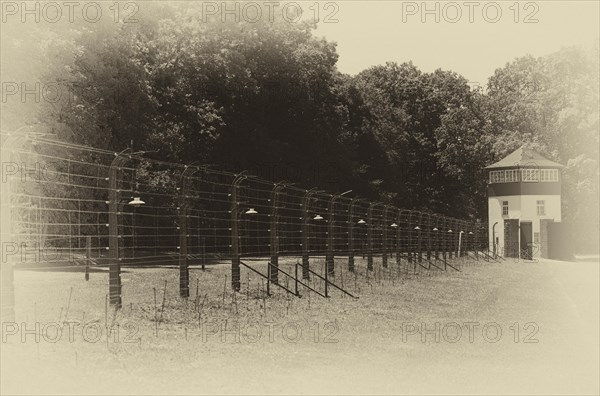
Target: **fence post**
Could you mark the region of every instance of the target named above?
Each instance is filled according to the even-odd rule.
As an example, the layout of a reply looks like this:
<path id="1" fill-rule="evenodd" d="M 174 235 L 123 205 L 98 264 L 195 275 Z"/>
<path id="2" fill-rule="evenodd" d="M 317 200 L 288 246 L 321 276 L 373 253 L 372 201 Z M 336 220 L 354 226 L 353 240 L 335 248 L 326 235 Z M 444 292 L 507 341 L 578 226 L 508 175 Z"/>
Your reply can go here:
<path id="1" fill-rule="evenodd" d="M 348 219 L 348 272 L 355 272 L 354 253 L 354 206 L 358 199 L 353 198 L 350 203 Z"/>
<path id="2" fill-rule="evenodd" d="M 413 211 L 409 209 L 407 219 L 407 232 L 408 252 L 408 260 L 410 264 L 416 261 L 415 248 L 414 228 L 413 217 Z"/>
<path id="3" fill-rule="evenodd" d="M 447 232 L 448 231 L 447 235 L 448 239 L 447 238 L 448 248 L 448 258 L 452 260 L 453 254 L 453 236 L 452 234 L 454 230 L 453 229 L 453 223 L 451 219 L 447 219 L 448 228 Z"/>
<path id="4" fill-rule="evenodd" d="M 127 149 L 117 154 L 116 154 L 109 168 L 109 299 L 110 305 L 116 309 L 120 309 L 122 305 L 120 272 L 121 266 L 119 250 L 119 229 L 118 224 L 119 206 L 119 202 L 118 175 L 118 170 L 130 156 L 125 157 L 123 154 L 129 149 Z"/>
<path id="5" fill-rule="evenodd" d="M 19 165 L 15 163 L 9 164 L 3 162 L 2 175 L 2 180 L 0 180 L 2 201 L 1 208 L 1 227 L 0 231 L 2 256 L 0 265 L 1 287 L 1 302 L 0 317 L 2 321 L 15 321 L 15 315 L 14 274 L 14 261 L 13 257 L 18 253 L 17 241 L 13 240 L 12 213 L 12 196 L 10 175 L 7 166 L 9 165 L 13 166 L 14 174 L 19 173 Z M 12 150 L 21 144 L 26 138 L 24 135 L 10 134 L 1 145 L 0 149 L 3 153 L 2 157 L 4 161 L 13 161 L 13 156 Z M 7 250 L 10 245 L 14 250 L 12 253 Z"/>
<path id="6" fill-rule="evenodd" d="M 453 235 L 455 231 L 454 222 L 453 224 L 452 218 L 447 218 L 447 242 L 448 258 L 451 259 L 453 258 L 453 253 L 454 235 Z"/>
<path id="7" fill-rule="evenodd" d="M 297 296 L 301 295 L 299 294 L 298 279 L 298 264 L 296 263 L 295 267 L 294 265 L 295 270 L 294 274 L 295 286 L 295 295 Z"/>
<path id="8" fill-rule="evenodd" d="M 188 195 L 186 178 L 199 169 L 196 167 L 186 165 L 180 177 L 179 196 L 179 254 L 180 284 L 180 296 L 183 298 L 189 298 L 189 274 L 188 251 L 188 246 L 187 242 L 188 234 L 188 219 L 189 215 L 188 202 Z"/>
<path id="9" fill-rule="evenodd" d="M 373 225 L 374 227 L 373 220 L 373 210 L 376 203 L 374 202 L 369 205 L 367 216 L 367 243 L 368 247 L 367 248 L 367 267 L 368 271 L 373 271 Z"/>
<path id="10" fill-rule="evenodd" d="M 271 258 L 270 262 L 273 268 L 270 273 L 269 281 L 278 284 L 278 272 L 279 274 L 278 265 L 279 241 L 278 218 L 279 214 L 279 203 L 280 191 L 284 188 L 284 184 L 278 183 L 272 189 L 270 198 L 272 206 L 271 209 L 270 236 L 270 250 Z"/>
<path id="11" fill-rule="evenodd" d="M 310 220 L 309 213 L 310 201 L 314 193 L 316 193 L 316 189 L 314 188 L 310 190 L 307 190 L 303 198 L 302 209 L 302 273 L 303 279 L 310 279 L 309 264 L 309 230 Z"/>
<path id="12" fill-rule="evenodd" d="M 446 216 L 443 216 L 441 222 L 442 223 L 440 228 L 438 232 L 440 233 L 440 246 L 442 250 L 442 257 L 444 260 L 444 270 L 445 272 L 448 266 L 448 256 L 446 255 L 447 245 L 447 239 L 448 234 L 446 234 L 446 231 L 448 231 L 448 225 L 446 220 Z"/>
<path id="13" fill-rule="evenodd" d="M 434 250 L 434 259 L 439 262 L 439 251 L 440 245 L 439 230 L 438 225 L 439 227 L 439 220 L 438 216 L 434 216 L 434 220 L 431 223 L 429 227 L 430 227 L 430 231 L 432 234 Z"/>
<path id="14" fill-rule="evenodd" d="M 238 195 L 239 185 L 247 178 L 243 173 L 237 175 L 232 182 L 230 195 L 231 199 L 230 215 L 231 227 L 231 260 L 232 264 L 231 273 L 231 282 L 233 290 L 239 292 L 240 288 L 240 262 L 239 239 L 239 208 Z"/>
<path id="15" fill-rule="evenodd" d="M 92 253 L 92 243 L 91 236 L 89 235 L 87 236 L 86 237 L 86 259 L 85 276 L 85 280 L 88 281 L 89 279 L 89 271 Z"/>
<path id="16" fill-rule="evenodd" d="M 431 236 L 431 214 L 427 213 L 423 215 L 426 216 L 426 221 L 424 221 L 423 227 L 425 231 L 426 243 L 426 260 L 429 261 L 429 266 L 431 266 L 431 250 L 432 245 Z"/>
<path id="17" fill-rule="evenodd" d="M 463 239 L 464 229 L 464 225 L 461 220 L 460 229 L 458 243 L 458 249 L 457 253 L 459 258 L 460 258 L 464 255 L 462 254 L 463 244 Z"/>
<path id="18" fill-rule="evenodd" d="M 417 251 L 418 263 L 422 263 L 423 256 L 422 252 L 423 248 L 422 239 L 422 228 L 421 226 L 423 225 L 422 221 L 423 213 L 419 211 L 418 222 L 416 226 L 417 232 Z"/>
<path id="19" fill-rule="evenodd" d="M 206 253 L 205 237 L 202 237 L 202 250 L 201 263 L 201 267 L 202 271 L 205 271 Z M 198 233 L 200 227 L 198 227 Z"/>
<path id="20" fill-rule="evenodd" d="M 335 265 L 334 248 L 335 240 L 334 236 L 335 232 L 335 201 L 340 195 L 332 195 L 329 202 L 328 207 L 329 216 L 328 217 L 328 236 L 327 241 L 326 270 L 326 276 L 330 275 L 334 276 L 335 272 Z"/>
<path id="21" fill-rule="evenodd" d="M 399 267 L 400 266 L 401 262 L 401 228 L 402 211 L 400 210 L 399 209 L 397 221 L 395 229 L 396 229 L 396 263 Z"/>
<path id="22" fill-rule="evenodd" d="M 385 205 L 383 215 L 383 223 L 384 221 L 382 235 L 383 242 L 382 251 L 383 249 L 382 258 L 382 265 L 383 269 L 388 267 L 387 244 L 387 236 L 388 232 L 387 231 L 389 226 L 388 221 L 388 215 L 389 205 Z"/>

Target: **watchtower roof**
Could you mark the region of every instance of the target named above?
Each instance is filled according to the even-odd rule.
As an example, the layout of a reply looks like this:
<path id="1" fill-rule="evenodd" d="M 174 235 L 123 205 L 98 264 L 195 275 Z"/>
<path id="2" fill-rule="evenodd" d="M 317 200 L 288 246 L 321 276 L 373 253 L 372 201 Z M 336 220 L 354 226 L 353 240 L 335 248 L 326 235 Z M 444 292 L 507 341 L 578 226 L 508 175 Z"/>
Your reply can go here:
<path id="1" fill-rule="evenodd" d="M 484 168 L 487 169 L 502 168 L 517 167 L 546 167 L 563 168 L 564 166 L 548 159 L 531 149 L 521 146 L 521 147 L 499 161 Z"/>

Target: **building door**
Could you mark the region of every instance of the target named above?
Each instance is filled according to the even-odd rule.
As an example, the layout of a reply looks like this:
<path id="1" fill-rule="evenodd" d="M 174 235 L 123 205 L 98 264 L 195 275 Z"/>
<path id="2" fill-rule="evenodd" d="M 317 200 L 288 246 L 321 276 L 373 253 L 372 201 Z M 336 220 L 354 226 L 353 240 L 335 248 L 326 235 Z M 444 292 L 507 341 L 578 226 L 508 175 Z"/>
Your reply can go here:
<path id="1" fill-rule="evenodd" d="M 504 219 L 504 257 L 510 257 L 519 258 L 519 241 L 518 237 L 519 231 L 519 219 Z"/>
<path id="2" fill-rule="evenodd" d="M 520 246 L 521 258 L 525 260 L 533 260 L 533 251 L 532 226 L 532 222 L 520 222 Z"/>

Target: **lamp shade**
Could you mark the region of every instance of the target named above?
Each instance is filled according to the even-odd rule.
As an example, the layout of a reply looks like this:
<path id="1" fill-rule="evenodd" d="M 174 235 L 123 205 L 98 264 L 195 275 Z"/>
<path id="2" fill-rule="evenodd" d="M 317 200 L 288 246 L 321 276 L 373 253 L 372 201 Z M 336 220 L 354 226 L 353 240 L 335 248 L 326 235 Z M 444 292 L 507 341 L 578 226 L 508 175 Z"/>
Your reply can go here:
<path id="1" fill-rule="evenodd" d="M 129 202 L 128 203 L 129 205 L 136 206 L 144 205 L 146 203 L 140 199 L 142 198 L 140 197 L 135 197 Z"/>
<path id="2" fill-rule="evenodd" d="M 323 220 L 323 217 L 320 215 L 318 214 L 314 216 L 313 220 Z"/>
<path id="3" fill-rule="evenodd" d="M 244 212 L 246 213 L 244 214 L 249 214 L 253 215 L 254 214 L 258 214 L 258 213 L 254 208 L 250 208 Z"/>
<path id="4" fill-rule="evenodd" d="M 366 224 L 366 221 L 362 219 L 361 219 L 356 223 L 361 224 Z"/>
<path id="5" fill-rule="evenodd" d="M 398 226 L 396 223 L 392 223 L 390 226 L 390 227 L 395 228 L 399 227 Z"/>

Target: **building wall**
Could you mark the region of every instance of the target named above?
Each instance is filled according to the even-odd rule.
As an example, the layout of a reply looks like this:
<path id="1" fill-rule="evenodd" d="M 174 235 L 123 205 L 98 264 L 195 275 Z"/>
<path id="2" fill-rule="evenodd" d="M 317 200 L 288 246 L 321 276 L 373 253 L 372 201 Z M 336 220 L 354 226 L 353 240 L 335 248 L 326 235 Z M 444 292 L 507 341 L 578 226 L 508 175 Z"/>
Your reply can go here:
<path id="1" fill-rule="evenodd" d="M 529 220 L 532 224 L 533 239 L 536 243 L 536 233 L 538 234 L 537 241 L 539 243 L 534 246 L 534 256 L 540 256 L 541 248 L 540 219 L 552 219 L 556 222 L 561 222 L 561 199 L 560 195 L 514 195 L 510 196 L 494 196 L 488 198 L 489 239 L 490 249 L 493 250 L 494 236 L 494 232 L 498 242 L 498 254 L 504 254 L 504 218 L 519 219 L 521 222 Z M 537 216 L 537 200 L 545 200 L 545 215 L 541 216 Z M 502 216 L 502 201 L 509 201 L 509 212 L 508 216 Z M 497 224 L 494 230 L 494 225 L 497 221 Z"/>
<path id="2" fill-rule="evenodd" d="M 502 255 L 504 251 L 504 218 L 519 218 L 521 210 L 521 196 L 516 196 L 496 196 L 488 198 L 488 209 L 489 231 L 488 235 L 490 236 L 489 243 L 489 249 L 493 251 L 494 241 L 494 233 L 495 231 L 495 236 L 498 240 L 498 253 Z M 509 201 L 509 212 L 508 216 L 502 216 L 502 201 Z M 498 224 L 494 227 L 495 222 Z"/>

